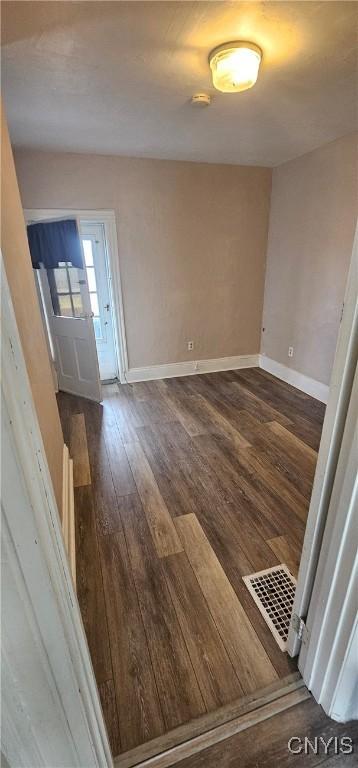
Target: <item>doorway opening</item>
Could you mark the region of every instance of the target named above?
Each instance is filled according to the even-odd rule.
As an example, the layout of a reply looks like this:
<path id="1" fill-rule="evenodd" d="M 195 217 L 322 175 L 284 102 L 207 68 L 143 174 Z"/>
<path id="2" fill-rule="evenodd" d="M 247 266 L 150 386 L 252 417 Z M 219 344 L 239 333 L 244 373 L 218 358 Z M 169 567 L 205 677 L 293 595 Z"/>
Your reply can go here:
<path id="1" fill-rule="evenodd" d="M 61 220 L 65 218 L 76 218 L 83 254 L 83 269 L 78 269 L 65 261 L 59 263 L 56 269 L 38 269 L 36 282 L 51 365 L 56 389 L 97 401 L 101 400 L 101 384 L 118 380 L 123 383 L 128 367 L 116 230 L 115 217 L 113 211 L 25 210 L 25 219 L 28 224 Z"/>

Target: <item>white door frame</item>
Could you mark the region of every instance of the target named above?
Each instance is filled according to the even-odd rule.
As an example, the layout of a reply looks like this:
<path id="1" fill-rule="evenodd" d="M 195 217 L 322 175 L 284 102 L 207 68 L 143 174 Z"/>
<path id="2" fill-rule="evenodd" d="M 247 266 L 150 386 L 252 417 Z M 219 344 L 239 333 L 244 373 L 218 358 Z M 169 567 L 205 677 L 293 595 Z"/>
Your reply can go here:
<path id="1" fill-rule="evenodd" d="M 357 422 L 358 414 L 358 368 L 356 371 L 328 513 L 306 624 L 306 630 L 299 657 L 299 668 L 308 688 L 330 716 L 337 720 L 358 719 L 358 484 L 357 470 L 358 458 Z"/>
<path id="2" fill-rule="evenodd" d="M 57 506 L 32 395 L 5 270 L 1 259 L 2 347 L 2 372 L 1 389 L 2 411 L 2 524 L 3 546 L 2 574 L 6 590 L 3 594 L 2 605 L 6 618 L 6 626 L 3 630 L 1 649 L 4 673 L 2 689 L 2 710 L 3 716 L 2 749 L 9 764 L 24 768 L 45 768 L 49 765 L 94 768 L 112 768 L 113 762 L 77 598 L 74 588 L 64 544 Z"/>
<path id="3" fill-rule="evenodd" d="M 5 672 L 8 685 L 3 693 L 3 747 L 9 763 L 28 768 L 41 768 L 54 763 L 60 768 L 69 764 L 68 757 L 53 756 L 54 745 L 42 723 L 51 719 L 58 724 L 56 733 L 63 755 L 73 755 L 73 765 L 102 768 L 114 768 L 95 679 L 63 540 L 58 512 L 5 273 L 1 265 L 3 345 L 2 386 L 4 429 L 9 466 L 3 474 L 4 480 L 2 507 L 4 537 L 6 541 L 5 574 L 12 572 L 15 586 L 32 634 L 31 642 L 18 629 L 16 606 L 8 612 L 9 632 L 3 635 L 2 651 L 6 658 Z M 352 312 L 352 293 L 356 284 L 354 272 L 351 272 L 335 365 L 342 364 L 347 389 L 344 397 L 334 375 L 326 422 L 332 426 L 327 432 L 337 444 L 330 450 L 326 470 L 330 468 L 339 484 L 334 488 L 334 477 L 329 480 L 329 497 L 334 503 L 329 512 L 321 550 L 324 558 L 318 566 L 310 562 L 312 575 L 318 574 L 310 608 L 313 614 L 312 629 L 299 662 L 303 677 L 328 714 L 345 720 L 344 697 L 352 666 L 352 646 L 358 632 L 352 618 L 353 581 L 350 560 L 352 553 L 350 530 L 356 491 L 352 483 L 351 432 L 343 434 L 352 390 L 353 376 L 348 376 L 353 348 L 352 330 L 358 311 Z M 325 458 L 320 457 L 316 481 L 316 504 L 326 492 Z M 32 659 L 34 667 L 41 662 L 42 686 L 38 676 L 31 675 Z M 24 643 L 21 653 L 17 642 L 15 656 L 11 641 L 12 635 Z M 349 589 L 348 599 L 341 599 L 345 583 Z M 343 424 L 341 409 L 343 400 L 347 405 Z M 338 616 L 333 632 L 328 622 Z M 340 393 L 337 401 L 332 397 L 337 385 Z M 347 357 L 340 358 L 344 347 Z M 327 643 L 327 627 L 331 632 Z"/>
<path id="4" fill-rule="evenodd" d="M 110 294 L 110 286 L 111 282 L 108 249 L 103 224 L 80 220 L 81 231 L 80 235 L 85 253 L 84 245 L 88 238 L 93 258 L 93 268 L 86 265 L 88 284 L 91 300 L 91 292 L 95 289 L 98 301 L 98 308 L 100 319 L 97 332 L 95 331 L 97 351 L 101 383 L 107 383 L 119 378 L 119 371 L 117 349 L 114 334 L 114 315 L 112 298 Z M 90 272 L 91 268 L 95 276 L 95 285 L 90 285 Z"/>
<path id="5" fill-rule="evenodd" d="M 102 224 L 104 229 L 110 275 L 109 285 L 113 319 L 115 350 L 118 368 L 118 377 L 121 383 L 125 383 L 128 370 L 128 358 L 123 300 L 118 243 L 115 212 L 111 210 L 54 209 L 24 209 L 24 215 L 26 223 L 37 222 L 69 216 L 76 218 L 79 226 L 79 221 Z"/>

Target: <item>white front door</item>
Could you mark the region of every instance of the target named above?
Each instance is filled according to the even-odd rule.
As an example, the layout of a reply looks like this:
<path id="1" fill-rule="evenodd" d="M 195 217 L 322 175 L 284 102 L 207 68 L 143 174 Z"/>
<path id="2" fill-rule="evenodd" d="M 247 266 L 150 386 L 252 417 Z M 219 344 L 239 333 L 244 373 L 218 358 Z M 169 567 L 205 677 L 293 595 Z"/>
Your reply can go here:
<path id="1" fill-rule="evenodd" d="M 54 362 L 58 379 L 58 386 L 60 390 L 97 401 L 101 401 L 101 390 L 96 347 L 92 316 L 91 302 L 88 287 L 86 269 L 79 269 L 66 262 L 60 262 L 57 268 L 49 269 L 41 267 L 40 278 L 42 291 L 51 338 L 53 346 Z"/>
<path id="2" fill-rule="evenodd" d="M 109 282 L 110 280 L 108 258 L 103 224 L 87 222 L 80 220 L 80 231 L 87 273 L 87 279 L 91 304 L 99 367 L 101 381 L 111 380 L 118 377 L 118 369 L 114 339 L 113 320 Z"/>

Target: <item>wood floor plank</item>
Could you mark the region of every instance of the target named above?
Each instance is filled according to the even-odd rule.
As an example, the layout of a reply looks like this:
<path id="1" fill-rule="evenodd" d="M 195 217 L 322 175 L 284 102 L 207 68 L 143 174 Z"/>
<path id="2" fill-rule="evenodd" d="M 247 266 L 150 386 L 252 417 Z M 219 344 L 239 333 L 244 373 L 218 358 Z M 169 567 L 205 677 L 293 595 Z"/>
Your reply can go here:
<path id="1" fill-rule="evenodd" d="M 171 517 L 160 492 L 154 476 L 144 452 L 139 443 L 126 444 L 125 448 L 139 494 L 158 556 L 162 557 L 182 551 L 182 547 Z"/>
<path id="2" fill-rule="evenodd" d="M 355 760 L 358 738 L 357 724 L 353 722 L 346 724 L 337 723 L 328 718 L 321 707 L 310 697 L 298 704 L 262 721 L 251 727 L 192 756 L 180 761 L 180 768 L 241 768 L 302 768 L 315 768 L 320 765 L 330 768 L 337 764 L 334 756 L 334 736 L 350 735 L 354 744 Z M 307 755 L 300 752 L 293 754 L 288 748 L 288 742 L 294 735 L 303 743 L 306 736 L 313 744 L 315 737 L 321 737 L 327 744 L 333 736 L 328 756 L 324 754 L 324 749 L 316 751 L 310 749 Z M 346 765 L 346 755 L 341 754 L 343 760 L 337 765 Z"/>
<path id="3" fill-rule="evenodd" d="M 318 453 L 321 437 L 322 428 L 320 424 L 317 424 L 298 414 L 292 415 L 291 424 L 286 426 L 287 429 L 307 444 Z"/>
<path id="4" fill-rule="evenodd" d="M 201 455 L 208 463 L 224 487 L 230 494 L 234 505 L 238 504 L 246 514 L 249 522 L 254 528 L 253 535 L 258 534 L 265 539 L 272 538 L 279 534 L 280 528 L 275 525 L 262 500 L 261 494 L 258 493 L 242 472 L 238 472 L 235 462 L 230 461 L 221 448 L 216 436 L 200 436 L 194 440 L 195 446 Z"/>
<path id="5" fill-rule="evenodd" d="M 192 512 L 197 515 L 216 553 L 221 555 L 223 559 L 231 553 L 235 558 L 240 567 L 243 575 L 252 572 L 255 568 L 243 546 L 244 533 L 240 536 L 239 513 L 228 493 L 220 487 L 220 484 L 211 470 L 203 465 L 198 456 L 194 454 L 172 464 L 170 472 L 168 468 L 168 478 L 166 502 L 172 516 L 178 516 Z M 250 542 L 250 551 L 254 551 L 254 543 Z"/>
<path id="6" fill-rule="evenodd" d="M 278 410 L 290 419 L 292 414 L 296 412 L 303 413 L 304 409 L 304 405 L 300 396 L 287 390 L 282 390 L 278 389 L 274 380 L 268 380 L 260 376 L 260 369 L 244 369 L 236 371 L 235 379 L 244 387 L 248 389 L 265 402 L 272 407 Z"/>
<path id="7" fill-rule="evenodd" d="M 239 553 L 244 552 L 251 565 L 245 574 L 264 567 L 270 567 L 276 564 L 276 560 L 273 556 L 262 535 L 265 525 L 260 531 L 260 521 L 256 511 L 250 501 L 241 490 L 235 494 L 235 488 L 231 487 L 226 481 L 223 488 L 220 471 L 217 475 L 209 471 L 208 475 L 202 475 L 203 479 L 202 491 L 205 501 L 205 505 L 209 510 L 216 523 L 216 530 L 219 524 L 231 538 L 239 560 Z M 206 530 L 207 518 L 206 510 L 204 510 L 202 503 L 197 508 L 197 515 L 201 522 L 204 517 L 204 527 Z M 211 511 L 214 507 L 215 512 Z"/>
<path id="8" fill-rule="evenodd" d="M 289 531 L 295 540 L 302 543 L 304 532 L 304 525 L 300 517 L 306 518 L 308 507 L 307 501 L 299 496 L 289 485 L 285 484 L 280 475 L 277 474 L 270 463 L 262 457 L 260 464 L 258 454 L 253 448 L 246 452 L 238 452 L 234 450 L 229 440 L 216 435 L 214 439 L 205 441 L 205 437 L 195 438 L 195 444 L 205 455 L 212 468 L 224 479 L 226 489 L 229 488 L 229 478 L 236 482 L 244 495 L 249 499 L 254 508 L 254 512 L 250 512 L 254 524 L 266 539 L 264 531 L 270 529 L 276 532 L 266 538 L 271 538 Z M 300 508 L 300 516 L 296 514 L 281 495 L 282 483 L 284 483 L 284 488 L 289 494 L 291 504 L 298 504 Z M 229 464 L 233 469 L 230 475 Z M 263 517 L 266 521 L 260 525 Z"/>
<path id="9" fill-rule="evenodd" d="M 155 456 L 156 464 L 161 471 L 170 470 L 176 462 L 186 458 L 193 453 L 194 443 L 185 430 L 179 422 L 172 422 L 168 424 L 155 425 L 155 427 L 146 427 L 137 430 L 137 434 L 143 447 L 150 448 L 151 456 Z"/>
<path id="10" fill-rule="evenodd" d="M 242 433 L 251 442 L 252 446 L 268 457 L 271 463 L 282 476 L 303 496 L 308 500 L 310 497 L 314 472 L 314 465 L 312 468 L 312 460 L 298 450 L 294 451 L 292 445 L 292 440 L 288 436 L 285 441 L 283 436 L 278 436 L 275 431 L 270 429 L 270 423 L 261 424 L 250 414 L 244 411 L 238 411 L 235 417 Z M 286 436 L 292 434 L 286 430 Z"/>
<path id="11" fill-rule="evenodd" d="M 321 425 L 323 420 L 324 408 L 323 404 L 288 384 L 279 380 L 261 369 L 242 369 L 236 372 L 236 378 L 241 383 L 282 413 L 290 419 L 296 414 L 301 415 L 310 419 Z"/>
<path id="12" fill-rule="evenodd" d="M 236 417 L 236 408 L 227 396 L 212 385 L 207 383 L 208 377 L 205 380 L 205 386 L 204 393 L 197 393 L 195 397 L 196 409 L 202 420 L 207 426 L 206 432 L 210 432 L 224 434 L 231 440 L 237 449 L 245 448 L 249 447 L 250 443 L 241 432 Z"/>
<path id="13" fill-rule="evenodd" d="M 117 424 L 105 424 L 103 431 L 113 483 L 117 497 L 137 492 L 134 480 L 120 435 Z"/>
<path id="14" fill-rule="evenodd" d="M 120 531 L 112 535 L 100 538 L 100 549 L 102 565 L 113 670 L 114 684 L 116 696 L 122 750 L 130 749 L 164 732 L 165 728 L 155 680 L 152 668 L 147 640 L 131 570 L 124 534 Z M 133 497 L 122 497 L 126 500 Z"/>
<path id="15" fill-rule="evenodd" d="M 88 452 L 85 419 L 83 413 L 71 416 L 70 425 L 70 454 L 73 459 L 73 465 L 74 487 L 77 487 L 91 484 L 91 476 Z"/>
<path id="16" fill-rule="evenodd" d="M 97 531 L 102 535 L 106 535 L 116 532 L 121 526 L 116 495 L 113 480 L 104 434 L 103 424 L 104 412 L 102 406 L 88 401 L 83 406 L 85 414 L 88 449 L 91 473 L 93 498 L 96 518 Z"/>
<path id="17" fill-rule="evenodd" d="M 196 449 L 196 440 L 203 440 L 204 436 L 195 439 L 186 453 L 182 446 L 165 461 L 165 451 L 170 452 L 168 440 L 163 440 L 160 469 L 157 471 L 156 457 L 152 454 L 162 442 L 156 433 L 151 442 L 149 456 L 155 476 L 163 489 L 168 507 L 172 515 L 186 514 L 191 511 L 197 514 L 216 551 L 235 551 L 235 555 L 242 568 L 242 573 L 247 574 L 258 568 L 267 567 L 276 564 L 276 559 L 253 523 L 254 517 L 259 527 L 258 517 L 253 507 L 248 508 L 250 503 L 239 489 L 235 496 L 231 488 L 211 471 L 211 467 L 204 464 Z M 273 536 L 277 534 L 276 530 L 267 526 L 267 530 L 274 531 Z M 148 431 L 144 432 L 148 441 Z M 148 451 L 148 442 L 144 446 Z M 212 436 L 205 436 L 209 441 Z M 140 431 L 142 438 L 144 431 Z"/>
<path id="18" fill-rule="evenodd" d="M 275 671 L 240 603 L 228 579 L 206 537 L 195 515 L 191 514 L 175 519 L 175 524 L 182 540 L 187 555 L 220 633 L 243 690 L 247 693 L 272 682 L 277 676 Z"/>
<path id="19" fill-rule="evenodd" d="M 287 429 L 276 421 L 272 421 L 267 426 L 272 431 L 279 440 L 284 450 L 288 451 L 290 456 L 298 458 L 301 464 L 302 463 L 312 481 L 317 461 L 317 452 Z"/>
<path id="20" fill-rule="evenodd" d="M 164 380 L 167 391 L 171 394 L 181 397 L 193 394 L 197 393 L 196 392 L 195 382 L 197 378 L 196 376 L 180 376 L 182 377 L 169 378 Z M 200 381 L 204 378 L 200 375 Z"/>
<path id="21" fill-rule="evenodd" d="M 106 725 L 109 740 L 113 756 L 118 756 L 121 750 L 118 719 L 116 699 L 114 687 L 112 678 L 111 679 L 100 684 L 98 687 L 104 718 Z"/>
<path id="22" fill-rule="evenodd" d="M 79 398 L 60 391 L 56 395 L 57 403 L 60 417 L 64 440 L 66 445 L 70 446 L 71 418 L 72 415 L 83 412 L 79 402 Z"/>
<path id="23" fill-rule="evenodd" d="M 165 395 L 164 396 L 148 398 L 144 400 L 139 400 L 135 407 L 143 426 L 148 426 L 175 421 L 176 417 L 170 403 Z"/>
<path id="24" fill-rule="evenodd" d="M 111 394 L 105 398 L 104 409 L 109 411 L 112 415 L 118 427 L 122 442 L 125 444 L 138 441 L 137 440 L 136 428 L 143 425 L 138 421 L 133 422 L 133 405 L 128 402 L 128 396 L 123 395 L 123 392 L 119 389 L 119 385 L 114 385 L 114 389 L 111 389 Z"/>
<path id="25" fill-rule="evenodd" d="M 244 694 L 216 627 L 186 554 L 183 552 L 165 559 L 163 566 L 169 589 L 176 612 L 207 710 L 209 711 L 233 700 Z"/>
<path id="26" fill-rule="evenodd" d="M 305 524 L 307 519 L 308 509 L 308 500 L 295 488 L 291 484 L 284 475 L 281 474 L 270 462 L 268 457 L 259 450 L 252 448 L 240 457 L 240 463 L 248 469 L 251 474 L 258 473 L 270 487 L 275 494 L 283 500 L 290 510 L 296 514 L 301 521 Z"/>
<path id="27" fill-rule="evenodd" d="M 230 393 L 229 396 L 232 401 L 239 410 L 244 410 L 250 413 L 258 420 L 262 422 L 268 422 L 275 421 L 286 427 L 291 424 L 290 420 L 278 410 L 267 404 L 264 400 L 260 398 L 251 391 L 244 387 L 237 381 L 234 381 L 228 386 L 225 391 Z"/>
<path id="28" fill-rule="evenodd" d="M 97 682 L 101 683 L 107 681 L 112 675 L 112 670 L 105 604 L 105 599 L 97 540 L 94 509 L 91 486 L 82 486 L 74 489 L 75 497 L 76 545 L 77 592 L 83 621 L 87 637 L 93 666 Z"/>
<path id="29" fill-rule="evenodd" d="M 154 431 L 150 428 L 143 428 L 137 431 L 141 444 L 150 465 L 159 489 L 161 495 L 166 505 L 171 516 L 181 515 L 186 513 L 191 510 L 192 501 L 182 484 L 176 482 L 176 478 L 180 473 L 177 463 L 174 459 L 174 452 L 169 441 L 165 440 L 158 430 Z M 171 423 L 171 427 L 175 426 Z"/>
<path id="30" fill-rule="evenodd" d="M 286 564 L 293 576 L 297 579 L 300 559 L 300 552 L 292 547 L 284 536 L 280 536 L 267 541 L 267 543 L 276 555 L 280 562 Z"/>
<path id="31" fill-rule="evenodd" d="M 197 413 L 195 395 L 191 394 L 185 397 L 176 395 L 169 389 L 167 396 L 167 400 L 175 418 L 179 421 L 186 431 L 189 436 L 191 437 L 207 433 L 208 426 L 201 416 Z"/>
<path id="32" fill-rule="evenodd" d="M 308 416 L 318 422 L 322 426 L 325 414 L 326 406 L 324 403 L 278 378 L 261 368 L 256 369 L 256 380 L 265 379 L 272 389 L 274 389 L 284 397 L 301 400 L 302 405 L 307 415 Z"/>
<path id="33" fill-rule="evenodd" d="M 132 384 L 132 388 L 133 394 L 135 399 L 140 400 L 152 400 L 152 398 L 159 398 L 166 394 L 167 388 L 164 380 L 160 379 L 158 380 L 137 382 Z"/>
<path id="34" fill-rule="evenodd" d="M 171 515 L 176 516 L 190 512 L 202 512 L 207 523 L 209 515 L 217 532 L 219 527 L 222 533 L 227 530 L 227 540 L 233 541 L 233 532 L 230 526 L 234 526 L 236 530 L 235 540 L 237 544 L 241 538 L 243 546 L 246 536 L 248 549 L 255 551 L 255 534 L 257 540 L 258 532 L 253 522 L 253 530 L 249 532 L 243 515 L 244 509 L 250 521 L 256 520 L 258 527 L 261 522 L 253 506 L 248 509 L 250 502 L 239 487 L 230 486 L 226 477 L 220 476 L 222 468 L 214 475 L 209 464 L 204 464 L 196 441 L 206 440 L 210 443 L 212 435 L 201 436 L 191 440 L 187 436 L 184 440 L 180 431 L 174 431 L 175 446 L 166 434 L 144 430 L 139 430 L 140 437 L 157 481 L 164 496 Z M 261 554 L 267 566 L 272 565 L 272 554 L 262 539 Z M 261 528 L 270 532 L 268 539 L 279 534 L 273 526 L 263 524 Z M 247 573 L 253 569 L 253 561 L 247 567 Z M 265 550 L 269 561 L 265 560 Z M 166 425 L 171 429 L 174 425 Z"/>
<path id="35" fill-rule="evenodd" d="M 210 429 L 214 428 L 215 432 L 217 430 L 227 435 L 232 441 L 236 448 L 243 449 L 250 447 L 250 443 L 237 429 L 232 426 L 229 419 L 222 415 L 213 404 L 200 395 L 198 395 L 198 400 L 200 397 L 200 404 L 205 413 L 210 424 Z"/>
<path id="36" fill-rule="evenodd" d="M 206 709 L 169 592 L 161 560 L 156 557 L 150 535 L 147 521 L 137 495 L 121 498 L 121 512 L 133 575 L 151 655 L 151 659 L 166 727 L 170 729 L 203 713 Z"/>

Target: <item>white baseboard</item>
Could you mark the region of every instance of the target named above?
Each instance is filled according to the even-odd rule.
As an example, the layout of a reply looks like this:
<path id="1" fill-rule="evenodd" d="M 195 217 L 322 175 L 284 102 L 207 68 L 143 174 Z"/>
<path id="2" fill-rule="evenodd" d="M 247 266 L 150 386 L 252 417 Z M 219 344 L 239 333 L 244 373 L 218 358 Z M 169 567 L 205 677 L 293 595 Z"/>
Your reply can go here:
<path id="1" fill-rule="evenodd" d="M 280 363 L 264 355 L 260 355 L 259 363 L 260 367 L 280 379 L 290 384 L 300 390 L 326 404 L 328 399 L 329 387 L 326 385 Z"/>
<path id="2" fill-rule="evenodd" d="M 130 368 L 126 374 L 126 379 L 128 383 L 143 381 L 176 377 L 181 376 L 193 375 L 203 373 L 214 372 L 259 366 L 259 354 L 254 355 L 246 355 L 227 357 L 223 358 L 175 363 L 136 368 Z"/>
<path id="3" fill-rule="evenodd" d="M 315 380 L 263 355 L 245 355 L 214 359 L 163 364 L 145 367 L 131 368 L 126 372 L 126 381 L 130 383 L 183 376 L 253 367 L 260 367 L 279 378 L 322 402 L 327 403 L 329 387 L 321 382 Z"/>
<path id="4" fill-rule="evenodd" d="M 64 443 L 63 450 L 63 484 L 62 507 L 62 529 L 65 547 L 75 588 L 76 590 L 76 564 L 75 541 L 74 495 L 73 468 L 73 461 L 69 456 L 68 448 Z"/>

